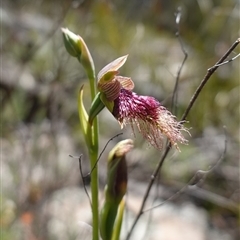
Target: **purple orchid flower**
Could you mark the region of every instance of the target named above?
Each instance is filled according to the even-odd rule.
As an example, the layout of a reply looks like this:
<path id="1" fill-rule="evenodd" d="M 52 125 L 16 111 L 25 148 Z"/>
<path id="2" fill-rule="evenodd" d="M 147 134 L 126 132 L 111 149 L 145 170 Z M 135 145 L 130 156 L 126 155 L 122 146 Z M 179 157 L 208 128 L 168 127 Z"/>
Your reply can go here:
<path id="1" fill-rule="evenodd" d="M 131 126 L 134 133 L 134 125 L 145 139 L 154 147 L 161 150 L 163 146 L 164 135 L 168 138 L 172 145 L 176 147 L 179 151 L 178 143 L 187 144 L 188 141 L 185 139 L 182 133 L 183 131 L 188 132 L 188 130 L 181 124 L 183 123 L 177 121 L 175 116 L 163 106 L 154 97 L 148 96 L 141 96 L 132 91 L 134 87 L 134 83 L 130 78 L 119 76 L 117 71 L 125 62 L 128 56 L 123 56 L 113 61 L 101 70 L 98 75 L 98 88 L 101 94 L 101 100 L 117 120 L 122 128 L 127 125 Z"/>

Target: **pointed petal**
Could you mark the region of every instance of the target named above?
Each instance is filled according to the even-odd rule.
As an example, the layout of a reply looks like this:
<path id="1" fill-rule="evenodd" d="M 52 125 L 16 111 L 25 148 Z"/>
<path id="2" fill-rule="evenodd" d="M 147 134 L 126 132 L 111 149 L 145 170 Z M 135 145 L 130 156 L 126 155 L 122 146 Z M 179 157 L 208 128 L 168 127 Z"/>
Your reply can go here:
<path id="1" fill-rule="evenodd" d="M 125 62 L 126 62 L 128 55 L 126 55 L 121 57 L 120 57 L 113 61 L 107 65 L 99 72 L 97 77 L 99 81 L 106 73 L 107 73 L 111 71 L 115 71 L 119 69 L 121 67 L 122 67 Z"/>

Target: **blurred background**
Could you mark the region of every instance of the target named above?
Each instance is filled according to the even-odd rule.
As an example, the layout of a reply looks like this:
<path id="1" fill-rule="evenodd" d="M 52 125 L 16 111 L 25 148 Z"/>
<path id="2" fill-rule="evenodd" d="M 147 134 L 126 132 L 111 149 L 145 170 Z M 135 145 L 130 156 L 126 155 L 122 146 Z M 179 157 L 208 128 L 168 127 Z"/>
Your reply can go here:
<path id="1" fill-rule="evenodd" d="M 1 4 L 1 126 L 1 239 L 37 240 L 48 239 L 91 239 L 91 212 L 79 171 L 78 159 L 70 158 L 69 154 L 76 156 L 83 154 L 83 173 L 87 174 L 89 170 L 88 156 L 79 124 L 77 109 L 77 97 L 80 86 L 84 84 L 85 105 L 88 109 L 90 92 L 84 70 L 75 58 L 70 57 L 64 48 L 61 31 L 61 27 L 66 27 L 84 38 L 95 62 L 96 72 L 113 60 L 125 54 L 129 54 L 127 62 L 121 69 L 121 75 L 131 77 L 135 83 L 135 92 L 142 95 L 150 95 L 161 101 L 170 111 L 172 95 L 178 71 L 184 58 L 183 48 L 189 54 L 180 75 L 176 116 L 180 119 L 194 92 L 206 73 L 239 37 L 240 11 L 239 0 L 184 0 L 180 1 L 152 0 L 113 1 L 74 0 L 51 1 L 43 0 L 7 0 Z M 163 166 L 160 177 L 150 194 L 147 208 L 154 206 L 173 196 L 161 206 L 143 214 L 131 239 L 164 240 L 230 240 L 239 239 L 239 201 L 240 197 L 239 174 L 239 125 L 240 119 L 239 98 L 240 58 L 222 66 L 213 75 L 199 96 L 187 119 L 186 127 L 190 128 L 191 136 L 185 135 L 190 144 L 181 146 L 181 154 L 172 149 Z M 124 239 L 138 210 L 152 173 L 161 157 L 162 152 L 148 146 L 141 136 L 137 135 L 135 139 L 135 148 L 128 156 L 129 178 L 129 187 L 127 201 L 127 209 L 123 226 L 122 240 Z M 100 152 L 109 139 L 119 133 L 124 134 L 111 141 L 100 160 L 100 201 L 102 201 L 104 185 L 106 177 L 106 158 L 111 148 L 121 139 L 134 138 L 130 129 L 121 130 L 117 122 L 107 110 L 100 112 Z M 197 184 L 183 189 L 179 194 L 173 195 L 186 185 L 198 170 L 210 171 L 206 174 L 197 173 L 197 178 L 202 180 Z M 180 25 L 176 25 L 176 12 L 181 11 Z M 240 51 L 238 46 L 229 58 L 235 57 Z M 175 35 L 179 29 L 183 46 Z"/>

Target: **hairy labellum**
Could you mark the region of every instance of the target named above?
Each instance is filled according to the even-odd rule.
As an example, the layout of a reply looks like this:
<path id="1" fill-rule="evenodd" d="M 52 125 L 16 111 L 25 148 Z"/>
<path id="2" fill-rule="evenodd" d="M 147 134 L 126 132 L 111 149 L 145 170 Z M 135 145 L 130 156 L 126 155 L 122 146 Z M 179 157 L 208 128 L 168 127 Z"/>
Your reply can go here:
<path id="1" fill-rule="evenodd" d="M 187 141 L 184 137 L 181 132 L 182 130 L 187 131 L 182 125 L 181 123 L 177 122 L 174 116 L 154 98 L 149 96 L 140 96 L 133 92 L 122 88 L 120 92 L 119 97 L 114 101 L 114 105 L 113 114 L 118 121 L 122 127 L 128 124 L 130 124 L 133 129 L 135 125 L 138 130 L 149 142 L 153 146 L 161 150 L 163 146 L 163 136 L 166 135 L 172 144 L 178 149 L 177 142 L 183 143 L 187 143 Z"/>
<path id="2" fill-rule="evenodd" d="M 179 142 L 184 144 L 188 143 L 182 134 L 182 131 L 189 131 L 183 127 L 182 123 L 177 121 L 175 117 L 153 97 L 147 96 L 140 96 L 133 92 L 134 84 L 131 78 L 118 76 L 118 70 L 125 62 L 127 58 L 127 55 L 115 60 L 102 69 L 98 75 L 98 89 L 103 95 L 101 99 L 104 104 L 112 113 L 122 127 L 128 124 L 130 124 L 133 130 L 135 126 L 145 139 L 153 146 L 161 150 L 163 146 L 163 136 L 165 135 L 174 146 L 179 150 L 177 143 Z"/>

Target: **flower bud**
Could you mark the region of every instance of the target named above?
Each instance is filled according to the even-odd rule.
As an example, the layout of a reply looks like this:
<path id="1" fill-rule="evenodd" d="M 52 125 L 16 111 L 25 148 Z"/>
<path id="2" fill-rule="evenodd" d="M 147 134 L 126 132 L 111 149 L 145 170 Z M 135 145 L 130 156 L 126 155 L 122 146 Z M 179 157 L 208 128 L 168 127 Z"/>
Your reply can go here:
<path id="1" fill-rule="evenodd" d="M 78 35 L 77 35 L 65 28 L 62 28 L 63 35 L 64 41 L 65 46 L 67 50 L 70 55 L 77 58 L 79 62 L 83 65 L 84 68 L 87 73 L 88 77 L 93 81 L 94 78 L 95 80 L 95 69 L 93 60 L 91 55 L 86 44 L 83 39 L 83 38 Z M 92 83 L 93 85 L 95 84 L 93 83 Z"/>
<path id="2" fill-rule="evenodd" d="M 107 185 L 107 189 L 106 194 L 107 192 L 108 197 L 113 199 L 117 202 L 119 203 L 124 195 L 125 195 L 127 186 L 127 168 L 125 156 L 133 147 L 133 142 L 131 139 L 127 139 L 120 142 L 110 151 L 108 159 L 108 172 Z"/>
<path id="3" fill-rule="evenodd" d="M 81 40 L 80 36 L 77 35 L 70 31 L 66 28 L 62 28 L 62 30 L 64 42 L 65 47 L 69 54 L 74 57 L 77 57 L 81 55 Z"/>

